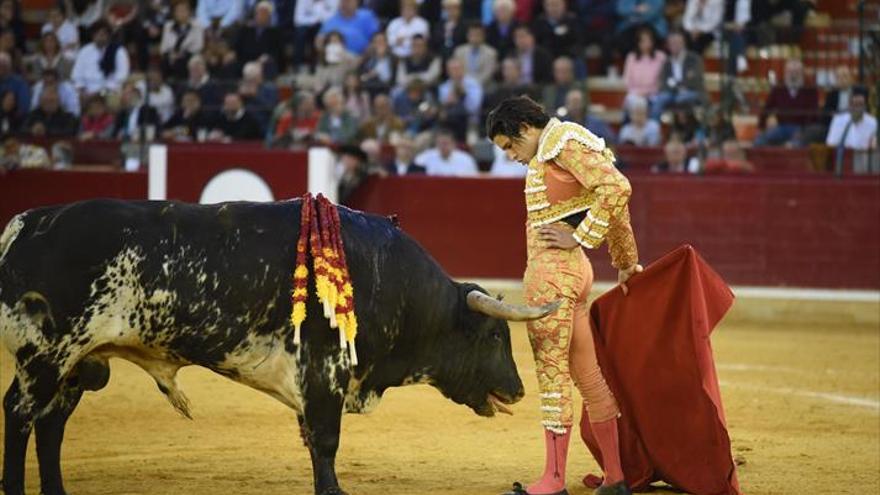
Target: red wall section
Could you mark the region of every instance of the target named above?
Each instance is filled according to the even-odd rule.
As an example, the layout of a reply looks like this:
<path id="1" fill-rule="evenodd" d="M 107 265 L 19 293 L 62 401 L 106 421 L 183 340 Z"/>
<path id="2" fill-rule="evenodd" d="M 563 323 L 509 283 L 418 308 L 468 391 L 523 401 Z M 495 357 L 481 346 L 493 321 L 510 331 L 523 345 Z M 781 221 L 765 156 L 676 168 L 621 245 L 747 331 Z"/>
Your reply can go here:
<path id="1" fill-rule="evenodd" d="M 630 207 L 642 259 L 649 262 L 685 242 L 694 246 L 730 284 L 880 289 L 880 180 L 868 178 L 773 178 L 750 176 L 697 178 L 647 175 L 632 177 L 634 192 Z M 438 179 L 399 177 L 372 181 L 352 200 L 355 207 L 382 214 L 398 213 L 403 228 L 421 242 L 453 276 L 520 278 L 525 264 L 524 213 L 521 181 L 498 179 Z M 612 280 L 617 276 L 611 267 L 605 246 L 589 253 L 598 279 Z"/>
<path id="2" fill-rule="evenodd" d="M 691 243 L 730 284 L 751 285 L 880 289 L 880 178 L 857 178 L 737 176 L 690 177 L 634 175 L 631 213 L 643 261 L 650 261 L 683 243 Z M 352 199 L 352 206 L 378 214 L 398 214 L 402 227 L 425 246 L 451 274 L 456 276 L 520 278 L 525 265 L 523 187 L 521 180 L 396 177 L 369 181 Z M 147 197 L 147 177 L 142 173 L 17 170 L 0 177 L 0 226 L 17 213 L 33 207 L 96 197 L 142 199 Z M 605 246 L 590 253 L 598 279 L 611 280 L 616 276 L 610 266 Z M 278 184 L 278 177 L 269 180 L 278 198 L 298 195 L 305 189 L 305 180 Z M 238 163 L 264 162 L 250 150 L 238 155 L 226 152 L 204 160 L 231 160 Z M 278 158 L 277 168 L 305 173 L 296 158 Z M 169 195 L 177 198 L 199 193 L 203 185 L 194 184 L 175 196 L 169 183 Z M 198 167 L 196 160 L 181 162 L 181 167 Z"/>
<path id="3" fill-rule="evenodd" d="M 35 207 L 71 202 L 98 197 L 128 199 L 147 199 L 147 180 L 146 173 L 131 173 L 88 171 L 52 171 L 28 169 L 19 169 L 0 175 L 0 225 L 4 226 L 16 214 Z"/>
<path id="4" fill-rule="evenodd" d="M 304 152 L 293 152 L 282 150 L 268 150 L 263 148 L 261 142 L 252 147 L 245 145 L 195 145 L 177 144 L 168 146 L 167 198 L 191 202 L 198 202 L 205 187 L 212 178 L 223 171 L 234 168 L 241 168 L 249 170 L 260 176 L 271 188 L 276 201 L 303 195 L 307 190 L 308 155 Z"/>

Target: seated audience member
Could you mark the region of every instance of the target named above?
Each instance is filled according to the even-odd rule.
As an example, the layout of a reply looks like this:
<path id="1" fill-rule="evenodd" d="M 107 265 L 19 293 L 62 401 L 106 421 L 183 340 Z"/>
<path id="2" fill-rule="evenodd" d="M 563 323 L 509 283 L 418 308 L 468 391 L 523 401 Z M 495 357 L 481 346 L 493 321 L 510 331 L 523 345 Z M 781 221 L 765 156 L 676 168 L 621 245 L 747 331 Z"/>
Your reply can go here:
<path id="1" fill-rule="evenodd" d="M 17 135 L 21 130 L 25 116 L 20 115 L 17 108 L 17 101 L 14 92 L 10 90 L 4 90 L 0 96 L 0 137 L 10 135 Z"/>
<path id="2" fill-rule="evenodd" d="M 430 34 L 430 27 L 427 21 L 418 15 L 418 0 L 400 0 L 400 16 L 395 18 L 390 21 L 386 30 L 387 39 L 393 53 L 397 58 L 407 58 L 411 53 L 411 48 L 413 37 L 417 35 L 427 38 Z"/>
<path id="3" fill-rule="evenodd" d="M 474 176 L 478 174 L 477 164 L 470 154 L 461 150 L 457 149 L 454 134 L 450 129 L 442 128 L 435 133 L 435 146 L 420 153 L 415 159 L 415 163 L 425 168 L 429 176 Z"/>
<path id="4" fill-rule="evenodd" d="M 397 66 L 395 87 L 400 91 L 404 91 L 407 86 L 412 80 L 417 79 L 421 80 L 424 84 L 430 87 L 435 85 L 439 82 L 442 70 L 440 57 L 438 57 L 430 51 L 427 39 L 418 35 L 413 38 L 411 52 L 410 56 L 400 60 Z"/>
<path id="5" fill-rule="evenodd" d="M 97 95 L 93 95 L 86 100 L 85 109 L 80 122 L 79 139 L 84 141 L 95 139 L 108 139 L 112 137 L 115 117 L 108 109 L 104 97 Z"/>
<path id="6" fill-rule="evenodd" d="M 337 32 L 331 32 L 326 37 L 325 44 L 319 55 L 311 87 L 320 92 L 333 85 L 338 85 L 344 78 L 346 74 L 355 70 L 358 66 L 358 56 L 348 50 L 345 45 L 341 34 Z"/>
<path id="7" fill-rule="evenodd" d="M 485 122 L 488 113 L 498 105 L 501 101 L 514 96 L 526 95 L 535 100 L 539 98 L 537 94 L 539 89 L 534 86 L 529 84 L 524 84 L 521 80 L 519 63 L 517 59 L 512 57 L 508 57 L 501 62 L 501 81 L 489 87 L 482 105 L 481 122 Z"/>
<path id="8" fill-rule="evenodd" d="M 436 102 L 431 94 L 427 91 L 423 82 L 417 78 L 407 84 L 406 90 L 396 95 L 392 101 L 394 113 L 403 120 L 409 133 L 416 134 L 426 131 L 432 128 L 438 117 L 439 110 Z"/>
<path id="9" fill-rule="evenodd" d="M 432 46 L 432 50 L 436 53 L 445 61 L 452 57 L 454 52 L 454 48 L 466 42 L 466 25 L 462 16 L 462 4 L 461 0 L 442 0 L 442 8 L 443 12 L 439 22 L 434 23 L 431 35 Z"/>
<path id="10" fill-rule="evenodd" d="M 345 109 L 342 90 L 337 87 L 332 87 L 323 94 L 324 110 L 319 120 L 316 137 L 317 142 L 324 144 L 334 144 L 339 145 L 352 143 L 357 135 L 357 120 Z"/>
<path id="11" fill-rule="evenodd" d="M 20 168 L 48 168 L 52 165 L 49 155 L 43 147 L 27 143 L 21 143 L 17 138 L 10 136 L 6 136 L 3 142 L 3 146 L 0 150 L 0 177 L 4 173 L 8 171 Z"/>
<path id="12" fill-rule="evenodd" d="M 700 171 L 699 160 L 695 157 L 688 158 L 687 150 L 684 143 L 680 140 L 675 138 L 668 141 L 664 148 L 665 160 L 653 166 L 651 170 L 654 173 L 671 173 L 694 174 Z"/>
<path id="13" fill-rule="evenodd" d="M 288 147 L 298 145 L 307 145 L 313 140 L 321 115 L 318 109 L 314 93 L 307 91 L 298 91 L 288 104 L 279 111 L 273 127 L 274 131 L 273 146 L 278 147 Z"/>
<path id="14" fill-rule="evenodd" d="M 649 27 L 638 30 L 637 37 L 637 49 L 628 54 L 625 61 L 623 75 L 627 90 L 624 107 L 628 110 L 633 100 L 641 98 L 651 99 L 658 93 L 660 74 L 666 60 L 666 54 L 657 47 L 653 31 Z"/>
<path id="15" fill-rule="evenodd" d="M 542 101 L 545 108 L 551 113 L 564 106 L 568 93 L 573 89 L 581 92 L 585 99 L 585 104 L 588 100 L 588 91 L 587 82 L 585 79 L 578 81 L 575 78 L 574 64 L 571 58 L 562 56 L 553 61 L 553 83 L 545 86 L 542 92 Z"/>
<path id="16" fill-rule="evenodd" d="M 687 37 L 686 41 L 688 49 L 702 56 L 705 50 L 715 38 L 715 33 L 721 25 L 725 12 L 725 0 L 687 0 L 684 14 L 682 20 L 682 25 Z"/>
<path id="17" fill-rule="evenodd" d="M 533 24 L 536 42 L 550 52 L 553 58 L 565 56 L 579 61 L 583 55 L 583 29 L 575 15 L 566 9 L 566 0 L 543 0 L 544 13 Z"/>
<path id="18" fill-rule="evenodd" d="M 488 43 L 497 51 L 499 60 L 502 60 L 512 53 L 514 49 L 513 33 L 519 22 L 514 18 L 515 6 L 514 0 L 494 0 L 493 5 L 493 19 L 486 29 L 486 38 Z"/>
<path id="19" fill-rule="evenodd" d="M 383 143 L 391 142 L 393 138 L 401 134 L 405 131 L 405 125 L 402 119 L 393 113 L 391 98 L 384 94 L 377 94 L 373 99 L 373 116 L 366 120 L 361 126 L 360 131 L 360 135 L 362 139 L 376 139 Z"/>
<path id="20" fill-rule="evenodd" d="M 248 62 L 243 69 L 243 76 L 239 85 L 239 92 L 249 113 L 256 119 L 263 131 L 267 128 L 271 113 L 277 103 L 278 97 L 278 91 L 274 84 L 270 83 L 264 81 L 262 68 L 258 62 Z"/>
<path id="21" fill-rule="evenodd" d="M 545 49 L 537 45 L 533 34 L 529 27 L 521 24 L 514 29 L 514 37 L 515 49 L 513 54 L 519 62 L 521 77 L 521 82 L 525 84 L 545 84 L 550 82 L 552 78 L 552 55 Z"/>
<path id="22" fill-rule="evenodd" d="M 182 95 L 187 90 L 191 89 L 198 92 L 202 106 L 207 110 L 212 111 L 219 111 L 222 104 L 223 98 L 220 86 L 213 80 L 208 72 L 205 60 L 202 56 L 196 55 L 191 57 L 188 63 L 188 77 L 185 83 L 178 90 L 178 95 Z"/>
<path id="23" fill-rule="evenodd" d="M 240 29 L 236 37 L 235 50 L 239 63 L 244 64 L 251 62 L 258 62 L 263 74 L 268 78 L 273 78 L 284 69 L 284 58 L 283 54 L 284 44 L 281 32 L 278 27 L 272 25 L 272 19 L 275 5 L 270 0 L 262 0 L 255 4 L 252 21 Z"/>
<path id="24" fill-rule="evenodd" d="M 760 117 L 760 124 L 763 131 L 755 140 L 755 146 L 775 146 L 790 145 L 799 146 L 804 144 L 807 127 L 815 123 L 818 119 L 818 92 L 816 88 L 805 86 L 803 65 L 801 61 L 796 59 L 789 59 L 785 65 L 784 85 L 775 87 L 768 96 Z"/>
<path id="25" fill-rule="evenodd" d="M 115 42 L 111 40 L 111 31 L 109 25 L 102 20 L 94 24 L 93 29 L 92 42 L 82 47 L 78 53 L 72 71 L 71 78 L 75 87 L 85 96 L 97 93 L 111 93 L 118 92 L 129 75 L 130 71 L 130 64 L 126 49 Z"/>
<path id="26" fill-rule="evenodd" d="M 343 94 L 344 106 L 349 112 L 359 123 L 371 117 L 372 109 L 370 92 L 363 88 L 361 84 L 361 79 L 356 72 L 350 72 L 345 77 L 342 88 Z"/>
<path id="27" fill-rule="evenodd" d="M 669 55 L 663 64 L 659 78 L 660 92 L 654 97 L 651 118 L 659 121 L 662 114 L 669 105 L 684 106 L 691 106 L 705 100 L 704 73 L 702 57 L 685 49 L 684 35 L 678 30 L 669 35 L 667 42 Z"/>
<path id="28" fill-rule="evenodd" d="M 617 13 L 620 19 L 616 28 L 616 43 L 620 48 L 620 53 L 627 53 L 631 51 L 635 41 L 635 33 L 644 26 L 650 27 L 660 39 L 666 37 L 668 28 L 664 12 L 665 0 L 617 0 Z"/>
<path id="29" fill-rule="evenodd" d="M 36 108 L 39 104 L 40 98 L 44 89 L 51 87 L 56 89 L 59 95 L 62 108 L 67 112 L 75 116 L 79 115 L 81 110 L 79 95 L 71 83 L 60 78 L 58 72 L 53 69 L 47 69 L 43 71 L 41 79 L 36 82 L 32 89 L 31 108 Z"/>
<path id="30" fill-rule="evenodd" d="M 853 170 L 857 173 L 879 173 L 877 155 L 877 135 L 878 123 L 875 117 L 866 112 L 866 96 L 860 92 L 854 92 L 850 98 L 850 107 L 849 112 L 837 114 L 832 121 L 826 139 L 826 144 L 835 150 L 835 166 L 842 171 L 845 149 L 854 151 Z"/>
<path id="31" fill-rule="evenodd" d="M 720 155 L 708 157 L 702 171 L 705 173 L 749 173 L 754 172 L 755 168 L 753 164 L 747 160 L 745 152 L 736 139 L 731 139 L 724 142 L 721 147 L 721 151 Z"/>
<path id="32" fill-rule="evenodd" d="M 201 53 L 204 47 L 204 27 L 192 18 L 190 3 L 186 0 L 176 0 L 172 6 L 173 19 L 167 21 L 164 26 L 159 47 L 162 63 L 162 70 L 169 78 L 175 80 L 184 79 L 187 74 L 187 64 L 193 56 Z"/>
<path id="33" fill-rule="evenodd" d="M 453 57 L 461 63 L 465 70 L 465 74 L 474 79 L 484 86 L 493 80 L 498 67 L 498 60 L 497 51 L 485 42 L 485 31 L 483 25 L 473 21 L 468 27 L 467 36 L 468 43 L 456 47 Z"/>
<path id="34" fill-rule="evenodd" d="M 78 124 L 76 117 L 61 108 L 59 95 L 56 88 L 48 87 L 43 90 L 39 105 L 36 109 L 29 113 L 24 123 L 24 129 L 31 135 L 37 137 L 71 137 L 77 134 Z"/>
<path id="35" fill-rule="evenodd" d="M 394 150 L 394 158 L 386 165 L 385 169 L 389 175 L 397 176 L 410 175 L 425 175 L 428 171 L 425 167 L 415 163 L 416 150 L 415 143 L 408 137 L 402 136 L 395 140 L 393 144 Z"/>
<path id="36" fill-rule="evenodd" d="M 205 140 L 212 123 L 212 116 L 201 107 L 201 99 L 197 90 L 189 89 L 182 95 L 180 107 L 165 124 L 162 137 L 168 140 L 196 142 Z"/>
<path id="37" fill-rule="evenodd" d="M 629 144 L 642 147 L 653 146 L 659 146 L 661 139 L 661 129 L 658 122 L 648 118 L 648 102 L 644 98 L 633 101 L 630 108 L 631 121 L 620 130 L 619 141 L 622 144 Z"/>
<path id="38" fill-rule="evenodd" d="M 387 93 L 394 83 L 398 62 L 394 55 L 390 51 L 385 33 L 380 31 L 374 35 L 359 66 L 359 76 L 358 80 L 362 82 L 362 87 L 372 95 L 380 93 Z"/>
<path id="39" fill-rule="evenodd" d="M 224 96 L 222 111 L 219 116 L 215 118 L 208 139 L 227 142 L 237 140 L 260 140 L 263 136 L 258 121 L 245 109 L 243 98 L 236 92 L 229 92 Z"/>
<path id="40" fill-rule="evenodd" d="M 43 33 L 40 42 L 38 52 L 25 58 L 26 72 L 30 81 L 35 81 L 41 77 L 45 70 L 52 70 L 57 72 L 62 80 L 69 79 L 73 64 L 73 59 L 63 52 L 57 37 L 53 32 Z"/>
<path id="41" fill-rule="evenodd" d="M 853 94 L 858 91 L 864 92 L 864 88 L 862 88 L 853 84 L 853 78 L 851 69 L 846 65 L 840 65 L 835 69 L 834 88 L 826 94 L 822 112 L 822 122 L 825 127 L 829 127 L 834 116 L 842 112 L 848 112 L 850 108 L 850 99 Z"/>
<path id="42" fill-rule="evenodd" d="M 149 101 L 149 105 L 157 110 L 163 123 L 169 119 L 174 112 L 176 99 L 173 91 L 169 85 L 165 83 L 161 70 L 157 67 L 150 67 L 147 72 L 145 81 L 143 80 L 137 82 L 138 89 L 142 95 L 147 95 L 147 91 L 149 91 L 148 97 Z"/>
<path id="43" fill-rule="evenodd" d="M 26 81 L 18 74 L 14 71 L 11 57 L 6 52 L 0 52 L 0 92 L 10 92 L 15 96 L 16 102 L 16 108 L 20 117 L 24 117 L 31 106 L 30 89 Z"/>
<path id="44" fill-rule="evenodd" d="M 602 138 L 609 144 L 614 144 L 617 140 L 615 133 L 608 124 L 599 118 L 589 114 L 583 93 L 577 89 L 572 89 L 566 94 L 565 106 L 556 114 L 563 120 L 575 122 L 585 127 L 598 137 Z"/>
<path id="45" fill-rule="evenodd" d="M 359 0 L 339 0 L 339 7 L 337 13 L 323 22 L 316 39 L 316 46 L 324 46 L 325 36 L 334 31 L 340 33 L 345 41 L 345 45 L 348 50 L 358 56 L 363 54 L 368 45 L 371 38 L 380 28 L 380 21 L 370 9 L 359 7 Z"/>
<path id="46" fill-rule="evenodd" d="M 65 18 L 63 11 L 60 7 L 53 7 L 48 11 L 47 22 L 41 27 L 41 34 L 54 33 L 60 44 L 63 52 L 67 57 L 71 59 L 75 58 L 79 45 L 79 32 L 77 28 L 71 20 Z"/>
<path id="47" fill-rule="evenodd" d="M 446 64 L 448 76 L 447 80 L 438 87 L 438 98 L 441 105 L 455 104 L 460 102 L 466 112 L 468 118 L 475 120 L 479 117 L 479 112 L 481 107 L 483 96 L 483 88 L 477 80 L 466 74 L 465 68 L 461 61 L 456 59 L 449 59 Z"/>
<path id="48" fill-rule="evenodd" d="M 228 89 L 235 86 L 234 82 L 240 77 L 240 73 L 242 66 L 228 40 L 224 37 L 214 39 L 210 39 L 206 36 L 205 47 L 202 54 L 206 62 L 209 73 L 222 85 L 224 90 Z"/>
<path id="49" fill-rule="evenodd" d="M 143 132 L 143 136 L 148 142 L 154 139 L 161 127 L 161 119 L 155 107 L 145 105 L 140 89 L 132 83 L 126 83 L 123 87 L 120 99 L 120 107 L 116 115 L 113 133 L 114 138 L 126 141 L 140 141 Z"/>

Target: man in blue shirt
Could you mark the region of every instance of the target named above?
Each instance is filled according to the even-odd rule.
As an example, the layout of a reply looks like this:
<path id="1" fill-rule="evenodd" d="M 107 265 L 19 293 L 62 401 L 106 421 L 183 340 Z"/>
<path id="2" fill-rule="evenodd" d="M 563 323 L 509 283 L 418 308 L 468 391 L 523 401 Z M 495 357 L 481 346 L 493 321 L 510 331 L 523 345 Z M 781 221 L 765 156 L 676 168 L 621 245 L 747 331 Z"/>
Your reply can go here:
<path id="1" fill-rule="evenodd" d="M 379 30 L 380 26 L 378 19 L 371 10 L 359 7 L 359 0 L 340 0 L 338 12 L 323 23 L 320 30 L 317 43 L 320 47 L 326 34 L 335 31 L 342 35 L 348 50 L 358 55 L 362 55 L 374 34 Z"/>
<path id="2" fill-rule="evenodd" d="M 0 52 L 0 94 L 10 91 L 15 95 L 19 117 L 23 117 L 28 112 L 30 105 L 30 89 L 28 85 L 22 77 L 13 71 L 11 56 L 4 52 Z"/>

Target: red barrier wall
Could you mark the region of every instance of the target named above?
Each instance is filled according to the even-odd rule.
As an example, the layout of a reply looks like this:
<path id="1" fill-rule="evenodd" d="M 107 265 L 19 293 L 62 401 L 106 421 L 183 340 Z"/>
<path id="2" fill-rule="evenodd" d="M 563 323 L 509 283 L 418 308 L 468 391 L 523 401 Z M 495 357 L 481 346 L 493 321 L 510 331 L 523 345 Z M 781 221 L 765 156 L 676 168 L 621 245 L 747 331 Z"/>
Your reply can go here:
<path id="1" fill-rule="evenodd" d="M 261 143 L 257 143 L 254 147 L 237 145 L 196 145 L 176 144 L 168 147 L 167 188 L 167 198 L 191 202 L 198 202 L 207 183 L 217 174 L 231 168 L 244 168 L 257 174 L 269 185 L 276 200 L 286 199 L 303 195 L 307 190 L 308 155 L 304 152 L 293 152 L 281 150 L 266 150 Z"/>
<path id="2" fill-rule="evenodd" d="M 880 178 L 775 177 L 739 176 L 689 177 L 634 175 L 633 180 L 632 216 L 643 260 L 650 261 L 682 243 L 691 243 L 731 284 L 752 285 L 880 289 Z M 451 274 L 458 276 L 521 278 L 525 260 L 522 181 L 510 179 L 469 179 L 398 177 L 370 181 L 354 196 L 351 206 L 380 214 L 398 214 L 403 228 L 421 242 Z M 4 225 L 14 214 L 33 207 L 96 197 L 147 198 L 147 178 L 141 173 L 17 170 L 0 177 L 0 225 Z M 614 276 L 604 247 L 591 255 L 598 279 L 612 280 Z M 284 193 L 287 197 L 300 194 L 304 185 L 295 185 Z"/>
<path id="3" fill-rule="evenodd" d="M 633 176 L 634 194 L 630 205 L 642 260 L 651 261 L 682 243 L 691 243 L 730 284 L 880 289 L 880 182 L 875 178 L 797 178 L 746 176 L 705 177 L 643 176 Z M 520 278 L 525 264 L 524 212 L 521 181 L 494 179 L 446 179 L 401 177 L 371 181 L 353 200 L 354 207 L 382 214 L 398 213 L 403 228 L 421 242 L 451 274 L 461 276 Z M 589 253 L 598 279 L 611 280 L 617 277 L 610 265 L 606 247 Z"/>
<path id="4" fill-rule="evenodd" d="M 52 171 L 23 169 L 0 174 L 0 225 L 4 226 L 16 214 L 32 208 L 71 202 L 98 197 L 126 199 L 147 199 L 147 180 L 146 173 L 124 173 L 113 171 Z"/>

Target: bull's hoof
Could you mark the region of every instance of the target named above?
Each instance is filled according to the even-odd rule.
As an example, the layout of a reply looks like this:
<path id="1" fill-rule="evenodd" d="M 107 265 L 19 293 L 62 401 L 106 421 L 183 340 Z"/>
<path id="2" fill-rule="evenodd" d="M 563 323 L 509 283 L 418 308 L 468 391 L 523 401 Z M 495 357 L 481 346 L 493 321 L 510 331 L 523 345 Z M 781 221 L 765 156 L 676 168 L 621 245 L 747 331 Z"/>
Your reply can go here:
<path id="1" fill-rule="evenodd" d="M 337 487 L 329 487 L 317 494 L 320 495 L 348 495 L 347 492 L 343 491 L 341 488 Z"/>

